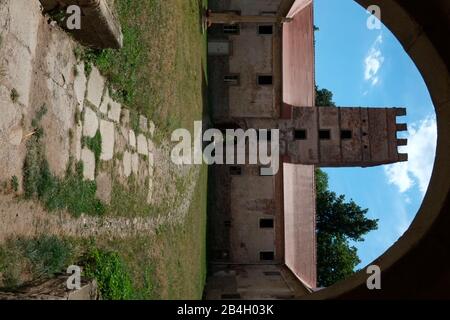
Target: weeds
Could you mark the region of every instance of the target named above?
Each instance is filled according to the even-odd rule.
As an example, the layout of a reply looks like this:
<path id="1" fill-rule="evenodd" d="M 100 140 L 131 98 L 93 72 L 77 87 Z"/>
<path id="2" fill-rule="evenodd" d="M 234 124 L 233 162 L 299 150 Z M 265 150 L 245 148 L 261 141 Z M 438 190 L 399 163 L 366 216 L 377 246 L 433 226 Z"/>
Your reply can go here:
<path id="1" fill-rule="evenodd" d="M 133 298 L 133 287 L 132 282 L 124 263 L 116 252 L 104 251 L 94 248 L 89 252 L 85 262 L 85 266 L 84 270 L 85 276 L 96 279 L 102 298 L 106 300 L 124 300 Z"/>
<path id="2" fill-rule="evenodd" d="M 31 262 L 33 274 L 38 277 L 50 277 L 57 273 L 61 272 L 68 266 L 71 259 L 73 250 L 69 241 L 60 239 L 55 236 L 49 236 L 45 235 L 33 241 L 21 239 L 19 240 L 19 244 L 26 258 Z"/>
<path id="3" fill-rule="evenodd" d="M 66 240 L 62 240 L 54 236 L 49 236 L 45 235 L 37 238 L 26 239 L 22 238 L 6 241 L 0 248 L 0 286 L 12 290 L 28 281 L 43 278 L 51 277 L 58 273 L 62 272 L 73 261 L 74 251 L 72 245 Z"/>
<path id="4" fill-rule="evenodd" d="M 19 187 L 19 184 L 18 177 L 14 175 L 11 179 L 11 187 L 14 192 L 17 192 Z"/>
<path id="5" fill-rule="evenodd" d="M 105 211 L 105 207 L 96 197 L 96 183 L 92 181 L 84 181 L 83 176 L 82 164 L 78 162 L 74 172 L 69 164 L 66 178 L 58 178 L 51 173 L 48 162 L 45 158 L 45 154 L 41 139 L 43 132 L 42 128 L 38 127 L 35 134 L 27 141 L 27 151 L 24 164 L 24 192 L 26 198 L 38 197 L 43 203 L 48 211 L 67 209 L 73 216 L 79 216 L 83 213 L 94 215 L 102 215 Z M 32 121 L 38 125 L 38 116 Z"/>
<path id="6" fill-rule="evenodd" d="M 20 96 L 18 92 L 14 87 L 11 91 L 10 96 L 11 100 L 13 103 L 17 103 Z"/>
<path id="7" fill-rule="evenodd" d="M 83 147 L 87 147 L 89 149 L 93 152 L 95 156 L 95 161 L 97 165 L 99 163 L 102 150 L 102 139 L 101 134 L 99 130 L 98 129 L 94 137 L 90 138 L 91 137 L 84 137 L 82 141 L 82 145 Z"/>

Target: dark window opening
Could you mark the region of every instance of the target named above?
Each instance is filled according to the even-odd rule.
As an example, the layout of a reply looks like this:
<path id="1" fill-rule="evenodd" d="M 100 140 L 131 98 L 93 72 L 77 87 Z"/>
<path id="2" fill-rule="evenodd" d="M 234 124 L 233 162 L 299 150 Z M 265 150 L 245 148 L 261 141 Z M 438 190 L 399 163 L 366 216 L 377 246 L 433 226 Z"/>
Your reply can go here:
<path id="1" fill-rule="evenodd" d="M 348 139 L 352 139 L 352 131 L 350 130 L 341 130 L 341 139 L 344 140 Z"/>
<path id="2" fill-rule="evenodd" d="M 262 25 L 258 27 L 258 33 L 261 35 L 269 35 L 273 34 L 273 25 Z"/>
<path id="3" fill-rule="evenodd" d="M 239 24 L 235 24 L 229 25 L 231 24 L 226 24 L 224 25 L 223 26 L 223 32 L 226 34 L 239 34 L 240 30 L 240 26 Z"/>
<path id="4" fill-rule="evenodd" d="M 226 227 L 231 227 L 231 221 L 229 220 L 228 220 L 224 221 L 225 228 Z"/>
<path id="5" fill-rule="evenodd" d="M 274 260 L 274 252 L 272 251 L 268 251 L 264 252 L 260 252 L 260 260 L 263 261 L 267 261 Z"/>
<path id="6" fill-rule="evenodd" d="M 233 166 L 231 167 L 230 168 L 230 174 L 233 175 L 242 175 L 242 168 L 238 166 Z"/>
<path id="7" fill-rule="evenodd" d="M 239 85 L 240 81 L 240 76 L 238 75 L 225 75 L 224 78 L 224 82 L 229 85 Z"/>
<path id="8" fill-rule="evenodd" d="M 322 140 L 329 140 L 331 139 L 331 135 L 330 130 L 319 130 L 319 139 Z"/>
<path id="9" fill-rule="evenodd" d="M 273 83 L 273 79 L 272 75 L 261 75 L 263 76 L 258 76 L 258 85 L 272 85 Z"/>
<path id="10" fill-rule="evenodd" d="M 307 138 L 307 134 L 306 130 L 302 130 L 304 129 L 300 130 L 295 130 L 294 135 L 295 140 L 306 140 Z"/>
<path id="11" fill-rule="evenodd" d="M 274 220 L 272 219 L 260 219 L 260 228 L 268 229 L 269 228 L 273 228 L 274 226 Z"/>

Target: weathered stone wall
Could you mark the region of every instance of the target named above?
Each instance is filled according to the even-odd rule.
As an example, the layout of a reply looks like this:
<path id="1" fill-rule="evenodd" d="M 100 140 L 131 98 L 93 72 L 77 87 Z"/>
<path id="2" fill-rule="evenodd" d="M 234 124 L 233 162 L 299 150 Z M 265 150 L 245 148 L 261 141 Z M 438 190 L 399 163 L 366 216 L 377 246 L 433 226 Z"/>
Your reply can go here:
<path id="1" fill-rule="evenodd" d="M 297 164 L 314 165 L 325 167 L 367 167 L 398 162 L 407 160 L 407 154 L 401 153 L 398 147 L 406 145 L 407 139 L 398 139 L 398 133 L 407 130 L 407 125 L 396 118 L 406 115 L 406 110 L 402 108 L 371 108 L 349 107 L 291 107 L 289 119 L 266 119 L 262 118 L 242 119 L 235 119 L 244 130 L 249 128 L 262 129 L 280 129 L 280 153 L 284 158 L 286 162 Z M 328 131 L 328 137 L 319 136 L 320 131 Z M 296 131 L 303 131 L 303 137 L 296 136 Z"/>
<path id="2" fill-rule="evenodd" d="M 38 283 L 29 284 L 13 292 L 0 292 L 0 300 L 95 300 L 99 299 L 99 296 L 97 284 L 95 280 L 91 281 L 86 279 L 81 279 L 81 288 L 72 290 L 67 289 L 67 284 L 68 276 L 62 275 L 61 276 Z"/>
<path id="3" fill-rule="evenodd" d="M 278 68 L 280 55 L 278 50 L 281 39 L 280 26 L 273 24 L 273 34 L 267 35 L 257 33 L 259 24 L 253 23 L 241 23 L 238 34 L 228 34 L 224 32 L 223 25 L 216 25 L 211 28 L 209 41 L 227 41 L 230 45 L 230 54 L 225 56 L 210 55 L 208 59 L 210 74 L 210 80 L 213 117 L 216 121 L 224 122 L 229 121 L 234 117 L 277 117 L 280 84 L 281 80 L 281 72 Z M 271 0 L 263 2 L 251 0 L 245 1 L 211 1 L 210 8 L 214 11 L 239 11 L 241 15 L 276 14 L 281 0 Z M 273 75 L 273 83 L 269 85 L 259 85 L 257 79 L 261 75 Z M 228 75 L 239 75 L 239 83 L 235 85 L 226 84 L 223 78 Z"/>
<path id="4" fill-rule="evenodd" d="M 81 19 L 81 29 L 70 31 L 76 39 L 85 45 L 97 48 L 111 48 L 118 49 L 122 47 L 123 43 L 123 37 L 120 24 L 117 17 L 113 14 L 113 9 L 107 0 L 40 0 L 46 12 L 60 8 L 64 10 L 71 5 L 75 5 L 79 6 L 82 12 Z"/>
<path id="5" fill-rule="evenodd" d="M 315 108 L 303 107 L 293 107 L 293 120 L 280 120 L 278 124 L 282 143 L 281 152 L 289 157 L 291 163 L 316 165 L 324 167 L 346 167 L 355 166 L 366 167 L 398 162 L 407 160 L 407 155 L 399 152 L 398 147 L 407 144 L 406 139 L 397 139 L 397 133 L 407 129 L 406 124 L 397 123 L 397 116 L 402 116 L 406 114 L 406 110 L 402 108 L 351 108 L 319 107 Z M 304 131 L 305 138 L 295 138 L 295 132 L 299 130 Z M 319 136 L 321 131 L 325 136 Z"/>

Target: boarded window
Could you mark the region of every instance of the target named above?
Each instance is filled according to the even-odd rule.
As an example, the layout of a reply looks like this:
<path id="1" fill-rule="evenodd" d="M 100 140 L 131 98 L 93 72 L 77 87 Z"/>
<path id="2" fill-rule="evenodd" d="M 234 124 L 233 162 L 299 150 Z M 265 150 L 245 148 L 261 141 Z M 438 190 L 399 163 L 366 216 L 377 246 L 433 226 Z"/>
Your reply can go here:
<path id="1" fill-rule="evenodd" d="M 341 130 L 341 139 L 343 140 L 352 139 L 352 131 L 350 130 Z"/>
<path id="2" fill-rule="evenodd" d="M 258 81 L 258 85 L 272 85 L 273 83 L 273 76 L 271 75 L 259 75 L 257 81 Z"/>
<path id="3" fill-rule="evenodd" d="M 260 228 L 265 229 L 270 229 L 274 227 L 274 220 L 272 219 L 260 219 Z"/>
<path id="4" fill-rule="evenodd" d="M 306 140 L 307 138 L 307 131 L 303 129 L 299 129 L 301 130 L 295 130 L 294 135 L 295 140 Z"/>
<path id="5" fill-rule="evenodd" d="M 240 33 L 240 25 L 238 24 L 226 24 L 224 25 L 223 26 L 223 32 L 226 34 L 233 34 L 235 35 Z"/>
<path id="6" fill-rule="evenodd" d="M 270 261 L 274 260 L 274 252 L 272 251 L 262 251 L 264 252 L 260 252 L 260 260 L 263 261 Z"/>
<path id="7" fill-rule="evenodd" d="M 261 35 L 272 35 L 273 33 L 273 25 L 260 25 L 258 28 L 258 33 Z"/>
<path id="8" fill-rule="evenodd" d="M 319 130 L 319 139 L 322 140 L 329 140 L 331 139 L 331 135 L 330 130 Z"/>
<path id="9" fill-rule="evenodd" d="M 229 75 L 225 75 L 224 78 L 224 82 L 228 85 L 239 85 L 240 81 L 240 76 L 236 74 L 231 74 Z"/>

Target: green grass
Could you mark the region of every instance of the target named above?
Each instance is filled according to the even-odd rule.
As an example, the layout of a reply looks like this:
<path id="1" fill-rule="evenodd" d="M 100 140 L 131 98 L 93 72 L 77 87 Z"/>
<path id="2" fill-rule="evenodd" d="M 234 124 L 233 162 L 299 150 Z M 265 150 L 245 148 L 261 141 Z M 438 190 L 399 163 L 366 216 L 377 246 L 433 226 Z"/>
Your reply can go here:
<path id="1" fill-rule="evenodd" d="M 17 176 L 12 176 L 11 180 L 10 184 L 11 182 L 11 187 L 14 192 L 17 192 L 19 187 L 19 183 L 18 178 Z"/>
<path id="2" fill-rule="evenodd" d="M 20 96 L 20 95 L 16 89 L 14 87 L 11 91 L 10 96 L 10 98 L 13 103 L 17 103 Z"/>
<path id="3" fill-rule="evenodd" d="M 28 239 L 21 238 L 10 240 L 0 247 L 0 287 L 4 287 L 10 289 L 14 289 L 24 284 L 29 281 L 34 281 L 39 279 L 52 277 L 58 273 L 64 272 L 68 265 L 72 264 L 74 257 L 74 252 L 72 244 L 68 240 L 64 240 L 54 236 L 44 236 Z"/>
<path id="4" fill-rule="evenodd" d="M 47 274 L 59 268 L 61 262 L 84 265 L 85 274 L 97 278 L 104 299 L 201 299 L 206 276 L 206 226 L 207 168 L 203 167 L 199 178 L 194 180 L 192 174 L 184 177 L 171 176 L 175 197 L 170 196 L 157 206 L 146 205 L 147 188 L 138 188 L 136 181 L 129 181 L 126 188 L 113 181 L 112 201 L 110 206 L 105 206 L 95 199 L 96 186 L 94 182 L 87 182 L 82 180 L 82 165 L 70 164 L 65 178 L 57 178 L 50 173 L 41 141 L 44 131 L 40 124 L 40 118 L 33 122 L 36 132 L 27 142 L 27 153 L 25 163 L 24 187 L 26 196 L 40 199 L 49 210 L 66 209 L 76 216 L 81 213 L 115 215 L 128 217 L 166 215 L 186 199 L 186 191 L 189 184 L 195 184 L 196 188 L 188 213 L 182 224 L 163 224 L 154 233 L 133 235 L 125 239 L 106 236 L 97 236 L 94 243 L 86 239 L 70 239 L 72 244 L 67 255 L 58 255 L 40 262 L 32 259 L 16 241 L 0 246 L 0 272 L 3 276 L 7 273 L 10 285 L 18 276 L 30 280 L 36 275 L 28 270 L 48 270 Z M 201 120 L 205 114 L 206 56 L 206 35 L 200 32 L 200 6 L 205 1 L 191 0 L 155 0 L 149 1 L 115 0 L 118 14 L 124 33 L 124 46 L 122 50 L 108 50 L 94 51 L 77 47 L 74 52 L 78 60 L 85 60 L 87 74 L 95 64 L 109 81 L 108 85 L 114 89 L 111 94 L 133 112 L 131 117 L 132 127 L 139 133 L 139 114 L 145 115 L 156 123 L 155 143 L 169 139 L 173 129 L 183 127 L 192 131 L 194 120 Z M 101 141 L 95 138 L 84 142 L 91 150 L 98 152 Z M 82 114 L 77 114 L 76 120 L 82 120 Z M 37 243 L 39 239 L 27 239 Z M 55 253 L 65 251 L 54 249 Z M 168 186 L 155 186 L 163 189 Z"/>
<path id="5" fill-rule="evenodd" d="M 133 298 L 134 294 L 132 283 L 130 277 L 122 260 L 116 252 L 108 251 L 103 251 L 95 248 L 89 252 L 84 265 L 84 274 L 89 278 L 96 278 L 102 299 L 109 300 L 124 300 Z"/>
<path id="6" fill-rule="evenodd" d="M 102 139 L 100 131 L 98 129 L 94 137 L 83 137 L 82 144 L 83 147 L 87 147 L 89 149 L 94 153 L 95 157 L 95 164 L 99 164 L 102 151 Z"/>
<path id="7" fill-rule="evenodd" d="M 197 186 L 184 224 L 175 225 L 162 225 L 157 230 L 156 235 L 141 235 L 130 238 L 126 241 L 118 240 L 99 239 L 97 244 L 106 250 L 112 250 L 118 253 L 124 262 L 129 273 L 133 286 L 133 297 L 137 299 L 201 299 L 206 278 L 206 231 L 207 185 L 207 168 L 203 166 L 198 180 L 194 181 Z"/>
<path id="8" fill-rule="evenodd" d="M 23 168 L 24 176 L 24 192 L 26 198 L 38 198 L 45 206 L 50 211 L 66 209 L 75 216 L 80 216 L 82 213 L 96 215 L 102 215 L 105 211 L 105 207 L 96 197 L 96 183 L 92 181 L 85 181 L 82 174 L 83 170 L 82 163 L 77 163 L 73 169 L 71 164 L 69 163 L 66 176 L 62 178 L 57 177 L 52 174 L 45 156 L 43 144 L 41 140 L 44 134 L 42 127 L 38 127 L 35 134 L 27 141 L 27 151 Z M 37 117 L 34 121 L 38 124 Z"/>
<path id="9" fill-rule="evenodd" d="M 206 6 L 206 1 L 190 0 L 141 1 L 115 0 L 117 10 L 124 34 L 124 46 L 122 50 L 86 50 L 83 57 L 89 64 L 96 65 L 107 78 L 113 90 L 112 96 L 131 109 L 130 119 L 132 128 L 139 134 L 139 122 L 138 113 L 145 115 L 156 123 L 155 144 L 169 138 L 173 129 L 183 127 L 192 131 L 194 120 L 201 120 L 206 112 L 206 49 L 207 45 L 206 34 L 200 33 L 201 5 Z M 184 223 L 179 225 L 164 225 L 157 229 L 156 235 L 140 235 L 123 241 L 98 238 L 97 245 L 105 250 L 117 252 L 131 278 L 134 298 L 145 299 L 201 299 L 206 278 L 206 225 L 207 195 L 207 168 L 202 168 L 200 178 L 196 182 L 190 177 L 172 179 L 178 197 L 165 201 L 157 207 L 150 208 L 145 202 L 146 189 L 141 190 L 132 183 L 128 183 L 128 189 L 114 182 L 113 187 L 112 202 L 108 210 L 110 214 L 132 216 L 164 215 L 180 204 L 186 193 L 188 183 L 196 184 L 195 195 Z"/>
<path id="10" fill-rule="evenodd" d="M 124 37 L 124 47 L 120 50 L 88 50 L 77 54 L 89 64 L 95 64 L 107 78 L 114 89 L 113 97 L 119 100 L 130 108 L 141 113 L 154 120 L 158 128 L 165 134 L 179 127 L 191 128 L 196 116 L 202 113 L 203 103 L 201 94 L 206 72 L 206 35 L 202 35 L 200 31 L 200 7 L 203 2 L 198 0 L 142 1 L 115 0 L 116 6 Z"/>

